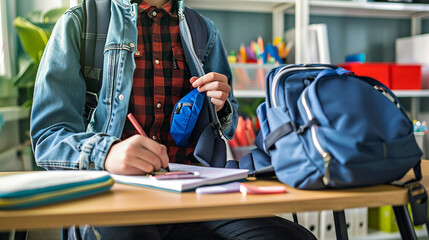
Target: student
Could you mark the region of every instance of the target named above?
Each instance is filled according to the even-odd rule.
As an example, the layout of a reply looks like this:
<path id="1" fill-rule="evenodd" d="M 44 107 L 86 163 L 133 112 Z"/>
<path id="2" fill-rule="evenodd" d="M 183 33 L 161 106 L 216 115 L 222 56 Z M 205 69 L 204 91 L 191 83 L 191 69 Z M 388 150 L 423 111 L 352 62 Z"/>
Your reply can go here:
<path id="1" fill-rule="evenodd" d="M 237 119 L 237 103 L 231 91 L 231 76 L 224 49 L 219 34 L 212 23 L 207 20 L 209 35 L 204 64 L 205 75 L 199 78 L 193 76 L 196 64 L 195 59 L 188 59 L 185 52 L 193 47 L 189 44 L 190 36 L 185 34 L 187 26 L 179 26 L 183 11 L 183 2 L 174 0 L 148 0 L 135 4 L 130 4 L 129 0 L 112 0 L 110 25 L 104 50 L 104 75 L 97 108 L 88 126 L 85 126 L 82 116 L 84 110 L 86 87 L 81 71 L 80 57 L 82 37 L 82 10 L 79 6 L 68 10 L 56 25 L 42 58 L 36 81 L 31 119 L 31 137 L 37 165 L 50 170 L 58 169 L 103 170 L 119 174 L 142 174 L 168 166 L 168 162 L 189 163 L 196 162 L 192 154 L 195 146 L 181 147 L 176 146 L 169 132 L 171 114 L 175 103 L 193 88 L 198 88 L 200 92 L 206 92 L 215 108 L 222 125 L 222 132 L 227 138 L 231 138 L 235 130 Z M 274 217 L 270 218 L 235 220 L 228 220 L 192 223 L 118 227 L 97 227 L 87 226 L 73 227 L 69 229 L 69 238 L 95 239 L 101 236 L 101 239 L 281 239 L 315 239 L 311 233 L 299 225 L 283 219 Z M 138 135 L 135 129 L 125 118 L 128 113 L 132 112 L 149 137 Z"/>

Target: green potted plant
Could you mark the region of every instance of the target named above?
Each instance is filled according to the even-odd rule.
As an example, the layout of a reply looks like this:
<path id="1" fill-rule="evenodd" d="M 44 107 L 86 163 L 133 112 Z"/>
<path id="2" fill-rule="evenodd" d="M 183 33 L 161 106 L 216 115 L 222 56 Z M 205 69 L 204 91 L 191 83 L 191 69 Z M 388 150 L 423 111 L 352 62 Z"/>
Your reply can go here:
<path id="1" fill-rule="evenodd" d="M 23 107 L 31 107 L 32 103 L 34 84 L 37 72 L 42 55 L 47 43 L 54 26 L 59 17 L 64 14 L 66 8 L 59 8 L 50 10 L 44 13 L 40 11 L 35 11 L 29 14 L 26 18 L 18 17 L 12 22 L 17 31 L 23 48 L 27 56 L 19 58 L 19 72 L 12 80 L 14 86 L 24 91 L 24 96 L 20 96 Z"/>

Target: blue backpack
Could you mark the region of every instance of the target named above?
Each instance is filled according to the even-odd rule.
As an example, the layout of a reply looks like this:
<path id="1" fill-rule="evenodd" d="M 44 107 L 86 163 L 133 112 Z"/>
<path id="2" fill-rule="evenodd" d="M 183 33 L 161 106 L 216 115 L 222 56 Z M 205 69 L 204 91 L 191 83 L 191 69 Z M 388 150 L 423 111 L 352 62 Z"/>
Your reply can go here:
<path id="1" fill-rule="evenodd" d="M 334 65 L 285 65 L 271 70 L 266 77 L 266 101 L 258 107 L 257 112 L 261 127 L 256 149 L 249 155 L 239 161 L 240 168 L 260 169 L 272 165 L 279 180 L 293 187 L 303 189 L 348 188 L 390 183 L 402 177 L 413 167 L 417 180 L 421 179 L 420 164 L 422 153 L 415 140 L 413 133 L 413 126 L 402 106 L 394 94 L 385 86 L 372 78 L 358 76 Z"/>

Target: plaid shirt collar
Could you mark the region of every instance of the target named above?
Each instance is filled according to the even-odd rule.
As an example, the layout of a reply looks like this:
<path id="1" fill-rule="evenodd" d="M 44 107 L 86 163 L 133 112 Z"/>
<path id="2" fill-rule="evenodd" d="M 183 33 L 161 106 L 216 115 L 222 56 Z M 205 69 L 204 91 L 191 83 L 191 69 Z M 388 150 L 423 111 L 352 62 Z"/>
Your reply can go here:
<path id="1" fill-rule="evenodd" d="M 178 18 L 177 12 L 173 12 L 172 14 L 172 6 L 171 1 L 173 0 L 169 0 L 169 1 L 159 8 L 157 9 L 160 11 L 162 10 L 169 14 L 172 17 Z M 138 13 L 146 12 L 148 13 L 152 11 L 154 9 L 156 9 L 156 7 L 151 5 L 145 1 L 142 1 L 138 6 Z"/>

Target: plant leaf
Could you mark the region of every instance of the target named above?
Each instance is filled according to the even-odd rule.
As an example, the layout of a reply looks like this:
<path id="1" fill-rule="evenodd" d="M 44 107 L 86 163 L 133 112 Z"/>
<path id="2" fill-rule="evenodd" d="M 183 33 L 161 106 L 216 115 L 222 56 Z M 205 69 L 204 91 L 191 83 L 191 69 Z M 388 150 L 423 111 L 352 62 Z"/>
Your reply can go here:
<path id="1" fill-rule="evenodd" d="M 42 18 L 43 19 L 42 15 L 42 11 L 40 10 L 34 10 L 36 11 L 31 11 L 25 18 L 29 21 L 33 23 L 36 23 L 41 22 Z"/>
<path id="2" fill-rule="evenodd" d="M 12 80 L 13 83 L 15 87 L 26 88 L 33 87 L 35 82 L 36 77 L 39 64 L 34 62 L 35 61 L 30 61 L 26 63 L 24 63 L 26 64 L 19 69 L 21 69 L 19 73 Z"/>
<path id="3" fill-rule="evenodd" d="M 40 62 L 39 52 L 44 50 L 48 41 L 49 36 L 43 29 L 33 24 L 21 17 L 17 17 L 13 22 L 13 24 L 17 30 L 23 47 L 27 54 L 31 56 L 35 62 Z"/>
<path id="4" fill-rule="evenodd" d="M 56 9 L 52 9 L 44 13 L 43 14 L 43 22 L 46 23 L 56 23 L 61 16 L 64 15 L 64 14 L 67 9 L 68 8 L 54 8 Z"/>
<path id="5" fill-rule="evenodd" d="M 27 100 L 21 105 L 22 110 L 23 109 L 31 108 L 33 103 L 33 99 L 31 98 Z"/>

